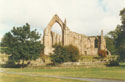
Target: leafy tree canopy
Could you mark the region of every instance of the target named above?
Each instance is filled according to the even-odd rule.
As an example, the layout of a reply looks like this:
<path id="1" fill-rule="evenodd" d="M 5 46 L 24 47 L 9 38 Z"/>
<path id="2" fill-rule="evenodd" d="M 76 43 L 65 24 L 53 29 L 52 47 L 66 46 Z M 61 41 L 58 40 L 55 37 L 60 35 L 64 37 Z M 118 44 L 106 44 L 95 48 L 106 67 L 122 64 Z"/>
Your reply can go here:
<path id="1" fill-rule="evenodd" d="M 119 51 L 118 51 L 120 55 L 120 57 L 124 62 L 125 60 L 125 7 L 124 9 L 120 11 L 121 21 L 122 25 L 119 27 L 121 27 L 119 35 L 116 40 L 116 46 L 117 46 Z"/>
<path id="2" fill-rule="evenodd" d="M 107 34 L 110 35 L 111 37 L 109 37 L 110 39 L 109 41 L 110 41 L 110 43 L 112 43 L 113 44 L 113 46 L 111 44 L 106 46 L 112 46 L 112 47 L 109 47 L 112 48 L 113 52 L 115 51 L 116 52 L 120 55 L 120 58 L 121 60 L 125 60 L 125 8 L 123 10 L 120 11 L 121 21 L 122 24 L 121 25 L 117 25 L 116 29 L 114 31 L 111 31 Z M 114 48 L 115 45 L 115 48 Z M 111 39 L 113 39 L 111 40 Z"/>
<path id="3" fill-rule="evenodd" d="M 32 31 L 31 32 L 30 26 L 27 22 L 26 25 L 25 25 L 21 27 L 13 27 L 13 29 L 9 32 L 5 34 L 2 40 L 1 45 L 3 47 L 5 47 L 3 51 L 4 51 L 4 53 L 11 55 L 9 56 L 9 60 L 13 61 L 14 62 L 20 62 L 22 59 L 22 62 L 23 60 L 22 65 L 24 64 L 24 60 L 33 60 L 37 59 L 40 55 L 42 48 L 43 50 L 43 45 L 41 44 L 39 40 L 40 36 L 40 35 L 37 31 L 36 33 L 36 29 Z"/>

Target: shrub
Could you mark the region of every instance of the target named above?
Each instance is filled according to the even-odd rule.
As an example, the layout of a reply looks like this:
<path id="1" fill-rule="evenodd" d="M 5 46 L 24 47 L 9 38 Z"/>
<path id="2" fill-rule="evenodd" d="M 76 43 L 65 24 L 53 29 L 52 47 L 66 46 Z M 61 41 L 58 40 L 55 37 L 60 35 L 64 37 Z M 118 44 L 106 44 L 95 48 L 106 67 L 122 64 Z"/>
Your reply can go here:
<path id="1" fill-rule="evenodd" d="M 77 49 L 76 47 L 71 45 L 67 46 L 55 45 L 54 48 L 55 48 L 54 53 L 50 55 L 51 61 L 54 62 L 52 63 L 56 65 L 59 64 L 66 62 L 75 62 L 79 60 L 80 58 L 78 47 Z"/>
<path id="2" fill-rule="evenodd" d="M 114 56 L 109 62 L 107 65 L 108 66 L 119 66 L 119 62 L 120 58 L 117 56 L 118 57 Z"/>
<path id="3" fill-rule="evenodd" d="M 117 60 L 111 60 L 108 65 L 109 66 L 119 66 L 119 61 Z"/>
<path id="4" fill-rule="evenodd" d="M 79 52 L 78 48 L 72 45 L 67 46 L 65 47 L 67 51 L 67 54 L 69 58 L 69 61 L 73 62 L 77 62 L 80 58 Z"/>
<path id="5" fill-rule="evenodd" d="M 100 50 L 99 53 L 98 53 L 101 58 L 105 58 L 107 55 L 107 51 L 103 50 Z"/>

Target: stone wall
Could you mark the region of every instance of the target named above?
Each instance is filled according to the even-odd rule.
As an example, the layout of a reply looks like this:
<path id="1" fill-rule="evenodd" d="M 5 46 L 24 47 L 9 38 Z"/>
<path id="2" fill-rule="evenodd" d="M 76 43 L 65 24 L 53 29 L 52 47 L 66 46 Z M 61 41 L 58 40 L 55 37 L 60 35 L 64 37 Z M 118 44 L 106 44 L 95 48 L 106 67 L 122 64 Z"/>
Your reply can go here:
<path id="1" fill-rule="evenodd" d="M 55 44 L 60 44 L 65 46 L 66 45 L 70 45 L 70 44 L 75 46 L 79 49 L 80 53 L 80 54 L 87 55 L 97 55 L 99 50 L 107 50 L 106 47 L 106 42 L 104 37 L 103 36 L 103 31 L 101 32 L 101 36 L 88 36 L 81 34 L 79 34 L 75 32 L 69 31 L 71 30 L 67 27 L 66 22 L 66 21 L 65 19 L 63 24 L 62 20 L 56 15 L 55 14 L 47 26 L 44 31 L 44 35 L 42 41 L 40 42 L 43 42 L 45 48 L 44 49 L 44 54 L 48 55 L 53 52 L 54 49 L 51 47 Z M 53 24 L 57 23 L 60 25 L 60 26 L 62 30 L 62 35 L 60 35 L 56 33 L 51 31 L 51 29 L 53 25 Z M 95 43 L 96 41 L 94 40 L 97 40 L 97 46 L 96 48 Z"/>
<path id="2" fill-rule="evenodd" d="M 56 33 L 51 31 L 52 44 L 53 45 L 58 44 L 62 44 L 62 36 Z"/>

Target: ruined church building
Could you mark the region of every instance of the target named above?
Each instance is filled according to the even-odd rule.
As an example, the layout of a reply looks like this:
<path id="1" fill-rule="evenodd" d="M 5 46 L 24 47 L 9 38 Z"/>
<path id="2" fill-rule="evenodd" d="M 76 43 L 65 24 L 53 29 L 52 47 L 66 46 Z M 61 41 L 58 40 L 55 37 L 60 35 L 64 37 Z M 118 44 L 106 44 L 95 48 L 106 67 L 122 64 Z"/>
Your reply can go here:
<path id="1" fill-rule="evenodd" d="M 71 45 L 69 44 L 76 46 L 79 50 L 80 54 L 85 55 L 97 55 L 99 50 L 104 50 L 108 51 L 106 47 L 106 43 L 105 39 L 103 35 L 103 31 L 101 31 L 101 35 L 99 36 L 86 36 L 82 34 L 79 34 L 75 32 L 69 31 L 71 30 L 67 27 L 66 20 L 64 20 L 64 22 L 57 16 L 59 15 L 54 15 L 53 17 L 47 26 L 44 31 L 44 33 L 42 41 L 44 45 L 44 54 L 47 55 L 48 55 L 54 51 L 52 50 L 54 50 L 52 46 L 55 44 L 60 44 L 65 46 L 66 45 Z M 51 31 L 52 27 L 55 23 L 58 23 L 60 25 L 62 33 L 62 35 L 60 35 L 56 33 Z"/>

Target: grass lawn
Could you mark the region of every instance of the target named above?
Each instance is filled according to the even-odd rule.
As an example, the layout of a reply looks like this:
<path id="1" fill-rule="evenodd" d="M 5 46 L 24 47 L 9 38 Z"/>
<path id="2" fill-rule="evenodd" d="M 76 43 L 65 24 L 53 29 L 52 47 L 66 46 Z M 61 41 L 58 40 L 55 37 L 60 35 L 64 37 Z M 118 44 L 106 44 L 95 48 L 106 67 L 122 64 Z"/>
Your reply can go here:
<path id="1" fill-rule="evenodd" d="M 88 82 L 86 81 L 73 80 L 67 79 L 61 79 L 51 78 L 37 77 L 25 76 L 12 74 L 8 74 L 0 73 L 0 82 Z"/>
<path id="2" fill-rule="evenodd" d="M 118 67 L 89 67 L 77 66 L 75 67 L 51 67 L 41 68 L 43 67 L 39 68 L 22 68 L 24 69 L 20 68 L 1 68 L 2 70 L 14 72 L 19 72 L 23 73 L 22 72 L 31 74 L 35 74 L 48 75 L 63 76 L 77 77 L 81 77 L 94 78 L 103 78 L 112 79 L 116 79 L 125 80 L 125 67 L 120 66 Z"/>

